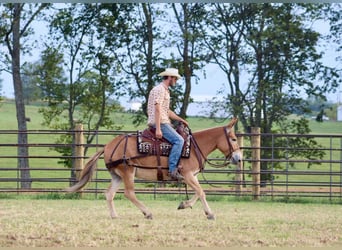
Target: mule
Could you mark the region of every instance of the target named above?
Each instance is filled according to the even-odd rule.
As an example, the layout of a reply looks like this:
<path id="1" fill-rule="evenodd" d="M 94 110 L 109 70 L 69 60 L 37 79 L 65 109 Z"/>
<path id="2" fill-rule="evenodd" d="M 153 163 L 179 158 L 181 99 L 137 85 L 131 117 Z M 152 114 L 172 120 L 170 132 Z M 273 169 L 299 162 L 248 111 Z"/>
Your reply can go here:
<path id="1" fill-rule="evenodd" d="M 157 180 L 158 173 L 162 172 L 162 177 L 166 180 L 171 180 L 168 176 L 168 157 L 159 157 L 158 162 L 161 166 L 156 166 L 156 155 L 142 155 L 138 152 L 137 145 L 137 135 L 133 134 L 118 135 L 102 149 L 92 156 L 83 169 L 79 182 L 65 191 L 74 192 L 81 190 L 90 180 L 97 167 L 97 161 L 103 153 L 104 155 L 104 160 L 112 178 L 111 183 L 105 194 L 111 218 L 118 217 L 114 204 L 114 197 L 123 181 L 124 187 L 124 194 L 133 204 L 139 208 L 147 219 L 152 219 L 152 214 L 148 208 L 140 201 L 136 197 L 134 189 L 134 179 Z M 192 133 L 191 135 L 192 141 L 190 148 L 190 154 L 189 158 L 181 158 L 180 163 L 181 167 L 180 172 L 184 178 L 182 181 L 192 188 L 195 194 L 190 200 L 180 202 L 178 209 L 183 209 L 191 207 L 200 199 L 207 219 L 216 219 L 207 202 L 205 193 L 201 187 L 198 180 L 197 175 L 204 167 L 204 165 L 207 161 L 207 156 L 216 149 L 220 150 L 224 155 L 226 160 L 225 163 L 231 163 L 235 165 L 241 163 L 242 159 L 241 153 L 234 130 L 234 126 L 237 122 L 237 118 L 233 118 L 227 126 L 215 127 Z"/>

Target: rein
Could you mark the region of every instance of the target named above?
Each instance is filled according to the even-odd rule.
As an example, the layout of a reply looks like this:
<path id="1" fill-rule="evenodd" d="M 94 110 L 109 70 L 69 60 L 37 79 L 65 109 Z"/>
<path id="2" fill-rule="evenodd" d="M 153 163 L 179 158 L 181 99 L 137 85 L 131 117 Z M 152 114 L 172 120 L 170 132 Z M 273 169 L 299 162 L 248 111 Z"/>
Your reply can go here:
<path id="1" fill-rule="evenodd" d="M 226 156 L 223 164 L 217 164 L 212 162 L 211 163 L 209 159 L 205 157 L 198 145 L 196 141 L 193 137 L 190 130 L 191 139 L 193 139 L 194 146 L 195 145 L 196 145 L 195 150 L 196 153 L 199 151 L 204 160 L 204 165 L 207 163 L 211 166 L 217 168 L 222 168 L 227 167 L 230 163 L 228 159 L 232 154 L 233 153 L 232 146 L 230 142 L 228 134 L 227 127 L 224 127 L 224 130 L 226 138 L 228 145 L 231 150 L 227 156 Z M 207 184 L 208 184 L 213 187 L 221 187 L 210 183 L 209 182 L 205 177 L 203 173 L 203 171 L 204 167 L 198 156 L 198 154 L 196 154 L 197 156 L 198 162 L 199 162 L 203 180 L 207 182 Z"/>

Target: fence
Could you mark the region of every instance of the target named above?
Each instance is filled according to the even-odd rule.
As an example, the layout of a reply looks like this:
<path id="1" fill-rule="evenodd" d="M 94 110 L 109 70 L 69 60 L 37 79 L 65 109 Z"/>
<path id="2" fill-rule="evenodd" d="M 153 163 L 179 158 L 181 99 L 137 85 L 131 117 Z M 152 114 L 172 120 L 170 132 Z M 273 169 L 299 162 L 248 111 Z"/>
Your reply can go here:
<path id="1" fill-rule="evenodd" d="M 291 134 L 261 134 L 256 127 L 251 133 L 245 133 L 237 134 L 244 155 L 243 168 L 239 170 L 232 166 L 222 169 L 206 166 L 203 173 L 199 175 L 199 179 L 207 195 L 246 196 L 258 199 L 262 197 L 281 198 L 310 197 L 327 199 L 333 201 L 342 202 L 342 135 L 316 134 L 305 135 Z M 18 131 L 12 130 L 0 130 L 0 193 L 54 193 L 63 192 L 64 188 L 75 182 L 82 167 L 87 158 L 101 148 L 116 135 L 133 131 L 84 131 L 80 127 L 72 131 L 61 131 L 47 130 L 27 131 L 29 144 L 20 146 L 17 142 Z M 136 193 L 157 195 L 162 194 L 183 194 L 187 192 L 184 185 L 177 185 L 173 183 L 156 182 L 136 180 Z M 110 177 L 101 159 L 98 163 L 98 169 L 92 182 L 84 189 L 83 193 L 101 194 L 109 185 Z M 21 146 L 29 147 L 30 179 L 30 185 L 29 189 L 22 188 L 21 170 L 17 166 L 17 149 Z M 74 143 L 55 143 L 61 135 L 74 135 L 78 141 Z M 62 155 L 54 150 L 57 149 L 73 149 L 74 155 Z M 90 144 L 84 143 L 84 138 L 93 132 L 95 136 L 94 142 Z M 59 162 L 66 160 L 74 160 L 74 167 L 69 169 Z M 305 157 L 305 153 L 311 153 L 321 154 L 321 158 Z M 225 159 L 215 157 L 207 160 L 219 162 Z M 88 148 L 86 157 L 82 156 L 83 148 Z"/>

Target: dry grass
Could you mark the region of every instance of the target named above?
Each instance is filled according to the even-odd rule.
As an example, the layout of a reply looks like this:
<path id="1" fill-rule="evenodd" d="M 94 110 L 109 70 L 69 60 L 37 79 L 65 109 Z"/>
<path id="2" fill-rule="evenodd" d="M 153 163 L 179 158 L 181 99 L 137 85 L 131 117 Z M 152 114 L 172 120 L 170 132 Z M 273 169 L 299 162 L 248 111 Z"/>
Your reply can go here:
<path id="1" fill-rule="evenodd" d="M 155 219 L 151 220 L 144 219 L 142 214 L 126 200 L 120 200 L 116 202 L 120 218 L 112 220 L 109 217 L 105 202 L 101 200 L 21 200 L 1 199 L 0 204 L 0 246 L 5 247 L 125 247 L 150 247 L 173 246 L 197 247 L 266 246 L 294 246 L 299 247 L 306 246 L 342 246 L 342 206 L 337 205 L 240 202 L 209 202 L 216 215 L 216 221 L 208 221 L 205 217 L 199 202 L 193 209 L 183 210 L 177 210 L 178 201 L 145 201 L 153 213 Z"/>

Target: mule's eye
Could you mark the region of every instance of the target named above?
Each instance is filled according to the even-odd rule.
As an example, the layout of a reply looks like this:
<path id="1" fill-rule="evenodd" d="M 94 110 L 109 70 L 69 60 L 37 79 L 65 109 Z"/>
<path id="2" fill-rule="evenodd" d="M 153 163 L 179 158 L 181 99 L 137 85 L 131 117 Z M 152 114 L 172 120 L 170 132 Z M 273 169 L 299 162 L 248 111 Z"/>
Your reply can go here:
<path id="1" fill-rule="evenodd" d="M 236 138 L 232 138 L 232 141 L 236 142 L 238 140 Z"/>

